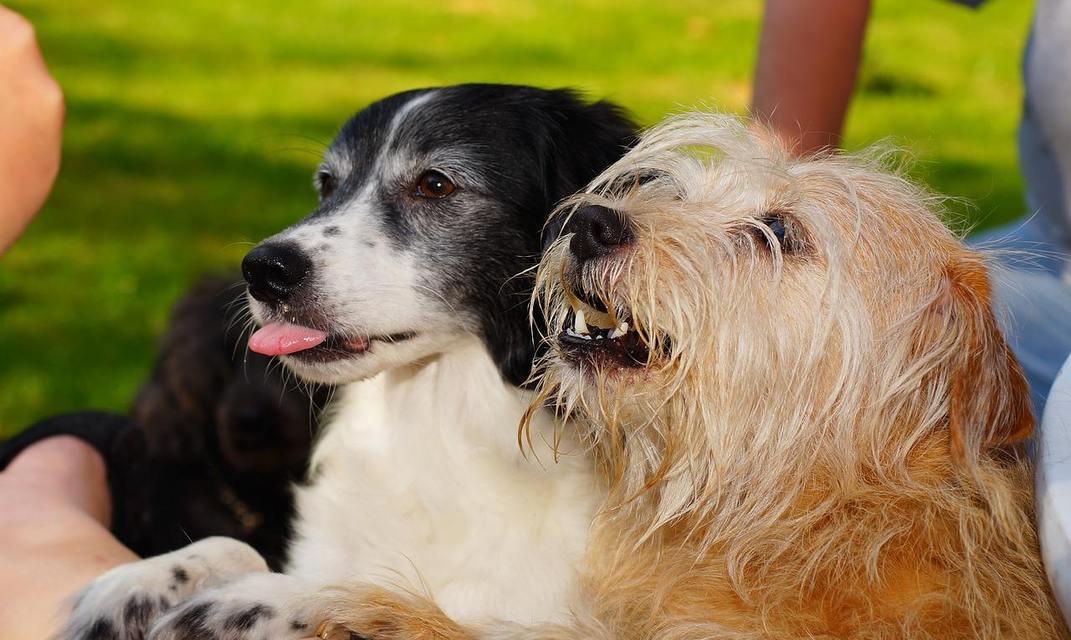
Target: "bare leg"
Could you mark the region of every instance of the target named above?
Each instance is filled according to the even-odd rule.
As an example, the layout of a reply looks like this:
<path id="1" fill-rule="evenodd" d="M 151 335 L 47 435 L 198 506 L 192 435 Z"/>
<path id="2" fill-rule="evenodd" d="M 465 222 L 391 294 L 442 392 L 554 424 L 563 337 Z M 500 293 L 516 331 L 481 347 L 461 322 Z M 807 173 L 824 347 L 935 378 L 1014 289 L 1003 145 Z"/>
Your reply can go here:
<path id="1" fill-rule="evenodd" d="M 111 508 L 102 458 L 91 446 L 73 437 L 61 436 L 38 442 L 19 455 L 0 476 L 0 602 L 0 637 L 12 640 L 50 637 L 64 622 L 69 597 L 100 574 L 115 566 L 137 559 L 135 555 L 119 543 L 108 530 Z"/>

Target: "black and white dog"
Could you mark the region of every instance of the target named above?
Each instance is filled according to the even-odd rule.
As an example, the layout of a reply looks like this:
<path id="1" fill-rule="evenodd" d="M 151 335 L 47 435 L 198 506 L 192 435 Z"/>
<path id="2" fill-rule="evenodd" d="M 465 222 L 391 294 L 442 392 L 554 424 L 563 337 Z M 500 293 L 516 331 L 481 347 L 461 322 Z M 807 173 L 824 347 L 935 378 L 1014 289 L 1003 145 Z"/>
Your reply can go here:
<path id="1" fill-rule="evenodd" d="M 301 638 L 311 635 L 303 603 L 322 586 L 356 581 L 425 594 L 460 623 L 499 620 L 532 623 L 564 619 L 578 589 L 576 567 L 584 550 L 598 491 L 589 457 L 574 444 L 558 442 L 554 456 L 555 420 L 548 411 L 532 420 L 533 456 L 519 450 L 517 427 L 532 398 L 523 387 L 538 346 L 529 319 L 532 273 L 550 230 L 543 227 L 555 203 L 577 190 L 624 153 L 636 130 L 618 108 L 606 102 L 585 103 L 569 91 L 498 85 L 464 85 L 399 93 L 371 105 L 347 122 L 327 151 L 315 179 L 321 202 L 309 216 L 252 249 L 243 263 L 253 314 L 261 328 L 249 339 L 252 350 L 279 357 L 303 379 L 344 385 L 329 411 L 326 429 L 314 452 L 307 484 L 297 489 L 297 518 L 285 574 L 264 573 L 264 562 L 250 547 L 226 538 L 209 538 L 169 554 L 120 567 L 95 580 L 78 598 L 64 638 L 139 638 L 151 627 L 151 637 Z"/>

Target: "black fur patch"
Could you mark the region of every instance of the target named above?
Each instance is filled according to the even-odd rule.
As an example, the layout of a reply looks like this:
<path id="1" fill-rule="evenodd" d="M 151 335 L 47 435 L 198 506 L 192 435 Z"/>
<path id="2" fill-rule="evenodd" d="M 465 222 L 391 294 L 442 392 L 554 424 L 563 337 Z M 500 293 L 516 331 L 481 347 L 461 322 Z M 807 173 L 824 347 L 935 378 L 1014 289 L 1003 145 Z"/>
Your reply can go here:
<path id="1" fill-rule="evenodd" d="M 91 626 L 85 635 L 84 640 L 120 640 L 120 636 L 118 631 L 114 625 L 109 621 L 103 618 L 95 621 Z"/>
<path id="2" fill-rule="evenodd" d="M 253 627 L 260 619 L 269 619 L 275 616 L 274 608 L 266 605 L 258 604 L 249 608 L 244 611 L 230 616 L 224 621 L 223 626 L 225 630 L 232 632 L 242 632 L 247 631 Z"/>
<path id="3" fill-rule="evenodd" d="M 216 640 L 216 636 L 207 628 L 206 624 L 211 606 L 208 602 L 190 607 L 180 614 L 172 625 L 176 637 L 186 640 Z"/>
<path id="4" fill-rule="evenodd" d="M 154 615 L 158 612 L 154 603 L 147 597 L 134 597 L 127 601 L 123 611 L 123 621 L 124 627 L 127 633 L 144 633 L 148 628 L 153 619 Z"/>
<path id="5" fill-rule="evenodd" d="M 186 584 L 189 580 L 189 574 L 184 568 L 176 564 L 171 570 L 171 573 L 174 583 L 179 585 Z"/>
<path id="6" fill-rule="evenodd" d="M 322 233 L 324 237 L 336 237 L 340 236 L 342 232 L 338 226 L 331 225 L 324 228 Z"/>

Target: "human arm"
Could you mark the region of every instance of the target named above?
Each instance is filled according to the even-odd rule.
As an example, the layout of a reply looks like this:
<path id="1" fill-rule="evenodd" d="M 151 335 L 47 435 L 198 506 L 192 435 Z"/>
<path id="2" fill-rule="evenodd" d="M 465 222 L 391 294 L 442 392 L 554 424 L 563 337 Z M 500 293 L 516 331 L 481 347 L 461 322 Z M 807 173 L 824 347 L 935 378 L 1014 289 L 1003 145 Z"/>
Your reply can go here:
<path id="1" fill-rule="evenodd" d="M 796 153 L 803 155 L 839 144 L 847 110 L 854 88 L 870 6 L 870 0 L 766 0 L 755 73 L 751 113 L 756 120 L 766 123 L 785 140 Z"/>

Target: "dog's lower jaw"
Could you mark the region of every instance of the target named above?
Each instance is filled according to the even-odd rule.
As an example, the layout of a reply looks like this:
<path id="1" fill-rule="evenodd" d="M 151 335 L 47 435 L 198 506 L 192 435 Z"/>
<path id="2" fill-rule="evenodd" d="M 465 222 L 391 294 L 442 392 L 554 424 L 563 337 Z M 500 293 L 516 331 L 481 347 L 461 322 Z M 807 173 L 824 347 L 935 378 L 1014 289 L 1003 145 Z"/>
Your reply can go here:
<path id="1" fill-rule="evenodd" d="M 599 485 L 587 453 L 565 433 L 556 459 L 551 447 L 559 426 L 548 411 L 539 411 L 532 426 L 533 451 L 523 454 L 518 444 L 518 426 L 532 395 L 505 382 L 480 340 L 472 337 L 459 340 L 452 348 L 417 364 L 394 368 L 342 389 L 323 437 L 314 454 L 309 484 L 298 489 L 296 535 L 287 572 L 329 585 L 355 576 L 374 584 L 430 593 L 439 607 L 462 624 L 497 619 L 531 623 L 562 620 L 579 604 L 579 568 L 598 499 Z"/>
<path id="2" fill-rule="evenodd" d="M 300 379 L 313 383 L 341 385 L 362 381 L 394 368 L 417 365 L 453 348 L 456 343 L 465 339 L 465 334 L 458 332 L 419 333 L 410 338 L 399 342 L 390 342 L 379 340 L 373 340 L 367 351 L 353 356 L 325 362 L 308 361 L 298 356 L 285 356 L 281 358 L 286 367 Z"/>

